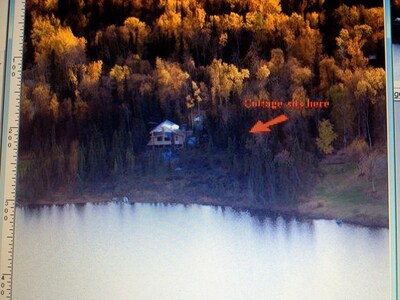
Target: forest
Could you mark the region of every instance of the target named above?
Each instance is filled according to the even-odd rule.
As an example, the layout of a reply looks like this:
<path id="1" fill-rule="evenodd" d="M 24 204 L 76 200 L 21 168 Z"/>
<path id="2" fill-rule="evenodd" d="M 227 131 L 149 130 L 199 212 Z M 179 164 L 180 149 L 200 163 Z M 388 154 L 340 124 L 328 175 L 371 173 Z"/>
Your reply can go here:
<path id="1" fill-rule="evenodd" d="M 384 51 L 384 18 L 382 2 L 303 0 L 87 0 L 27 0 L 18 174 L 20 198 L 30 202 L 57 193 L 81 193 L 107 182 L 115 183 L 123 178 L 144 178 L 149 180 L 161 173 L 169 175 L 174 169 L 159 158 L 159 152 L 148 150 L 149 130 L 167 118 L 175 123 L 192 125 L 194 115 L 204 116 L 204 129 L 194 131 L 198 141 L 195 147 L 177 151 L 183 162 L 186 155 L 198 156 L 184 167 L 210 160 L 216 162 L 214 167 L 224 171 L 228 182 L 254 202 L 263 205 L 297 201 L 299 195 L 306 194 L 322 174 L 319 166 L 322 161 L 340 153 L 349 161 L 355 162 L 360 173 L 371 182 L 368 188 L 375 190 L 376 160 L 386 152 L 386 117 Z M 285 105 L 280 110 L 248 109 L 242 103 L 246 98 L 270 101 L 330 101 L 327 109 L 290 109 Z M 249 129 L 259 120 L 266 121 L 283 113 L 290 119 L 266 134 L 250 134 Z M 226 189 L 227 185 L 221 184 L 215 188 Z"/>

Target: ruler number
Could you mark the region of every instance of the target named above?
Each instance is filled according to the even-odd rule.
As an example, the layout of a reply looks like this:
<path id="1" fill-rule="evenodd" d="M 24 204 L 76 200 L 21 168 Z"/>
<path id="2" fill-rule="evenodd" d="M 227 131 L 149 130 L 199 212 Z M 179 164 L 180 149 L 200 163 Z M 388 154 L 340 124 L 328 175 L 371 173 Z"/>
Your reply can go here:
<path id="1" fill-rule="evenodd" d="M 16 71 L 16 66 L 14 63 L 12 66 L 12 74 L 11 72 L 12 77 L 15 77 L 16 73 L 15 69 Z"/>
<path id="2" fill-rule="evenodd" d="M 4 287 L 5 289 L 5 284 L 3 281 L 0 286 L 1 286 L 1 289 L 0 294 L 3 295 L 5 294 Z M 4 281 L 4 279 L 5 281 L 4 274 L 1 279 Z"/>
<path id="3" fill-rule="evenodd" d="M 8 216 L 9 209 L 7 208 L 6 207 L 3 211 L 5 215 L 4 215 L 3 219 L 5 220 L 3 221 L 8 221 L 9 217 Z"/>
<path id="4" fill-rule="evenodd" d="M 13 133 L 12 128 L 10 128 L 8 134 L 9 132 L 8 139 L 7 137 L 8 141 L 7 145 L 9 149 L 10 148 L 12 147 L 12 138 L 13 140 L 12 133 Z"/>

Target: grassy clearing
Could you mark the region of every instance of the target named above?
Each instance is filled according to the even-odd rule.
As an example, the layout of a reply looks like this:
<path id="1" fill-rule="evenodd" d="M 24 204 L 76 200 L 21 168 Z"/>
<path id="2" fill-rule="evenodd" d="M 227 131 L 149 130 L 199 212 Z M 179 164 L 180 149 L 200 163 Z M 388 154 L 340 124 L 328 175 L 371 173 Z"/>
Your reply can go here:
<path id="1" fill-rule="evenodd" d="M 375 193 L 372 187 L 372 179 L 360 172 L 358 164 L 350 162 L 332 163 L 328 161 L 323 161 L 320 166 L 322 173 L 324 174 L 311 193 L 311 198 L 299 207 L 305 213 L 309 211 L 314 215 L 319 215 L 327 217 L 332 217 L 356 223 L 371 223 L 374 225 L 386 226 L 388 222 L 388 205 L 387 182 L 387 166 L 383 163 L 379 165 L 374 178 L 375 182 Z M 384 154 L 378 159 L 383 162 L 385 161 Z"/>

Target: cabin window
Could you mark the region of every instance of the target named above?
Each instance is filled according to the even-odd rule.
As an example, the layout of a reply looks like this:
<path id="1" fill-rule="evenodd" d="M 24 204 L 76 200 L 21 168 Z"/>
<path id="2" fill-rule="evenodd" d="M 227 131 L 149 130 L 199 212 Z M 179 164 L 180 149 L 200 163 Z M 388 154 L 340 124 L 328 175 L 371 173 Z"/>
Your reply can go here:
<path id="1" fill-rule="evenodd" d="M 162 137 L 157 137 L 157 141 L 160 142 L 162 141 Z"/>
<path id="2" fill-rule="evenodd" d="M 170 137 L 166 137 L 165 136 L 164 141 L 170 141 L 171 140 Z"/>

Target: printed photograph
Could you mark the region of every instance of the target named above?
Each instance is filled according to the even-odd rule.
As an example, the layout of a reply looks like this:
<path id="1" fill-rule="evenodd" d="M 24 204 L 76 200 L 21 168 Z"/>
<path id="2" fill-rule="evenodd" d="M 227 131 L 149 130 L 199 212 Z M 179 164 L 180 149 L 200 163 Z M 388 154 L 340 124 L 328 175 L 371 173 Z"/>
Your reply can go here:
<path id="1" fill-rule="evenodd" d="M 384 12 L 382 1 L 266 0 L 26 0 L 26 10 L 19 147 L 13 297 L 19 299 L 387 299 L 390 295 L 386 107 Z M 400 61 L 400 4 L 393 1 L 393 55 Z"/>

